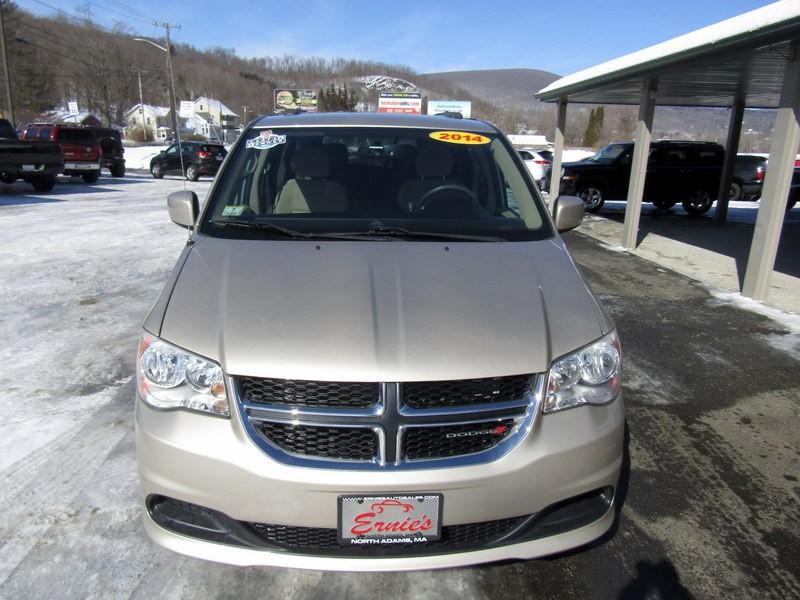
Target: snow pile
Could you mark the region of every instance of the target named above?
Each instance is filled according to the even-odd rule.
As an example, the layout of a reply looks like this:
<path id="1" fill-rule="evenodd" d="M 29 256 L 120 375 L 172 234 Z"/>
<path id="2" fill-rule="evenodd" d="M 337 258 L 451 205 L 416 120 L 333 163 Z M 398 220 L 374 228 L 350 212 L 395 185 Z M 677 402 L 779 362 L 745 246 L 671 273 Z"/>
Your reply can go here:
<path id="1" fill-rule="evenodd" d="M 573 162 L 585 159 L 597 153 L 591 150 L 581 149 L 575 149 L 565 148 L 563 152 L 562 158 L 562 162 Z"/>
<path id="2" fill-rule="evenodd" d="M 129 147 L 125 146 L 124 153 L 127 169 L 142 169 L 149 170 L 151 159 L 160 152 L 166 150 L 167 146 L 143 146 Z"/>

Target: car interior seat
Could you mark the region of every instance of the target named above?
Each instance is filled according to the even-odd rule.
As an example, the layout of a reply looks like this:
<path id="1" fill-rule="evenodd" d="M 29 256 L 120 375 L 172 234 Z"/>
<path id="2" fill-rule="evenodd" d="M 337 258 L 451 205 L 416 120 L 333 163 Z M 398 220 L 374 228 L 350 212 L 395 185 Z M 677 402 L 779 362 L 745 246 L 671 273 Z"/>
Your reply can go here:
<path id="1" fill-rule="evenodd" d="M 420 201 L 430 190 L 445 185 L 461 185 L 460 181 L 450 179 L 454 163 L 454 158 L 450 149 L 441 145 L 428 145 L 419 149 L 416 158 L 416 177 L 406 180 L 399 188 L 397 194 L 397 202 L 403 212 L 407 214 L 413 213 L 417 208 Z"/>
<path id="2" fill-rule="evenodd" d="M 319 146 L 298 149 L 292 161 L 295 177 L 286 182 L 277 196 L 274 210 L 274 214 L 321 213 L 340 213 L 348 210 L 349 204 L 346 188 L 341 182 L 331 179 L 331 159 L 329 153 Z"/>

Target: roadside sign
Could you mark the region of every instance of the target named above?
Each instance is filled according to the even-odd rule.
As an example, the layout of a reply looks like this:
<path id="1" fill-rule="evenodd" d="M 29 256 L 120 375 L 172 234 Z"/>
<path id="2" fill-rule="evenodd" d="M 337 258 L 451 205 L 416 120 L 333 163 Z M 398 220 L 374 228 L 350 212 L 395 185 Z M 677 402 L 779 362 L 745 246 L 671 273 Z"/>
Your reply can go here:
<path id="1" fill-rule="evenodd" d="M 180 104 L 179 114 L 180 118 L 184 118 L 188 119 L 194 117 L 194 101 L 181 101 Z"/>
<path id="2" fill-rule="evenodd" d="M 76 101 L 68 101 L 68 105 L 69 111 L 70 114 L 75 115 L 79 114 L 79 109 L 78 102 Z"/>
<path id="3" fill-rule="evenodd" d="M 378 108 L 378 112 L 383 113 L 421 114 L 422 101 L 420 92 L 381 92 L 379 97 Z"/>
<path id="4" fill-rule="evenodd" d="M 299 110 L 303 112 L 317 112 L 318 108 L 318 103 L 317 92 L 313 90 L 301 89 L 276 89 L 274 92 L 274 113 L 280 113 Z"/>
<path id="5" fill-rule="evenodd" d="M 435 115 L 443 113 L 459 113 L 465 118 L 471 118 L 471 101 L 430 100 L 428 100 L 427 113 L 429 115 Z"/>

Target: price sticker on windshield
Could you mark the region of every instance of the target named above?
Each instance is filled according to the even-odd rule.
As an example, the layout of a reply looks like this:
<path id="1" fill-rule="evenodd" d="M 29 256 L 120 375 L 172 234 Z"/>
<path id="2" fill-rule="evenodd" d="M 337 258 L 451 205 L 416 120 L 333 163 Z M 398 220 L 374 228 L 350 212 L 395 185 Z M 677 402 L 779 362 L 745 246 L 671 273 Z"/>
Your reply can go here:
<path id="1" fill-rule="evenodd" d="M 435 140 L 449 143 L 475 145 L 487 144 L 491 142 L 490 138 L 478 134 L 472 133 L 453 131 L 437 131 L 430 134 L 430 138 Z"/>

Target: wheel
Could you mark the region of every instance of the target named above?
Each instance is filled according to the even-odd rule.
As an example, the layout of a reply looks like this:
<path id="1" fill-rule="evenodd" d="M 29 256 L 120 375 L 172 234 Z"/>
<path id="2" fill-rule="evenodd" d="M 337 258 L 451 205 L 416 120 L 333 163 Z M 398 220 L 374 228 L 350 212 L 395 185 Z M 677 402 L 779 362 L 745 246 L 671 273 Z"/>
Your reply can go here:
<path id="1" fill-rule="evenodd" d="M 743 196 L 743 190 L 741 184 L 735 181 L 731 185 L 729 195 L 729 201 L 738 201 L 742 200 Z"/>
<path id="2" fill-rule="evenodd" d="M 125 173 L 125 164 L 114 164 L 110 169 L 111 175 L 114 177 L 124 177 Z"/>
<path id="3" fill-rule="evenodd" d="M 151 174 L 155 179 L 159 179 L 163 178 L 163 169 L 159 163 L 151 163 L 150 170 Z"/>
<path id="4" fill-rule="evenodd" d="M 93 172 L 83 173 L 82 177 L 85 183 L 94 183 L 98 181 L 99 177 L 99 171 L 91 171 Z"/>
<path id="5" fill-rule="evenodd" d="M 689 213 L 694 215 L 698 215 L 706 213 L 712 207 L 714 200 L 711 195 L 707 190 L 699 189 L 690 193 L 688 197 L 682 203 L 683 208 Z"/>
<path id="6" fill-rule="evenodd" d="M 676 203 L 675 201 L 671 201 L 658 199 L 652 202 L 656 208 L 663 210 L 667 210 L 673 207 Z"/>
<path id="7" fill-rule="evenodd" d="M 603 190 L 598 186 L 590 185 L 581 188 L 577 191 L 576 195 L 584 201 L 585 207 L 588 212 L 597 212 L 604 204 L 605 200 Z"/>
<path id="8" fill-rule="evenodd" d="M 47 192 L 53 189 L 55 182 L 55 177 L 51 176 L 40 176 L 33 179 L 31 183 L 35 191 L 42 192 Z"/>
<path id="9" fill-rule="evenodd" d="M 467 218 L 467 215 L 473 215 L 481 211 L 476 195 L 471 190 L 459 184 L 443 184 L 443 185 L 432 188 L 421 197 L 414 212 L 436 217 L 443 217 L 458 215 L 462 218 Z M 443 199 L 447 201 L 444 203 L 438 202 Z"/>
<path id="10" fill-rule="evenodd" d="M 0 181 L 7 184 L 13 184 L 17 179 L 17 177 L 6 172 L 1 172 L 0 175 Z"/>
<path id="11" fill-rule="evenodd" d="M 199 178 L 199 170 L 197 166 L 193 164 L 189 164 L 186 168 L 185 176 L 187 180 L 193 181 L 197 181 Z"/>

